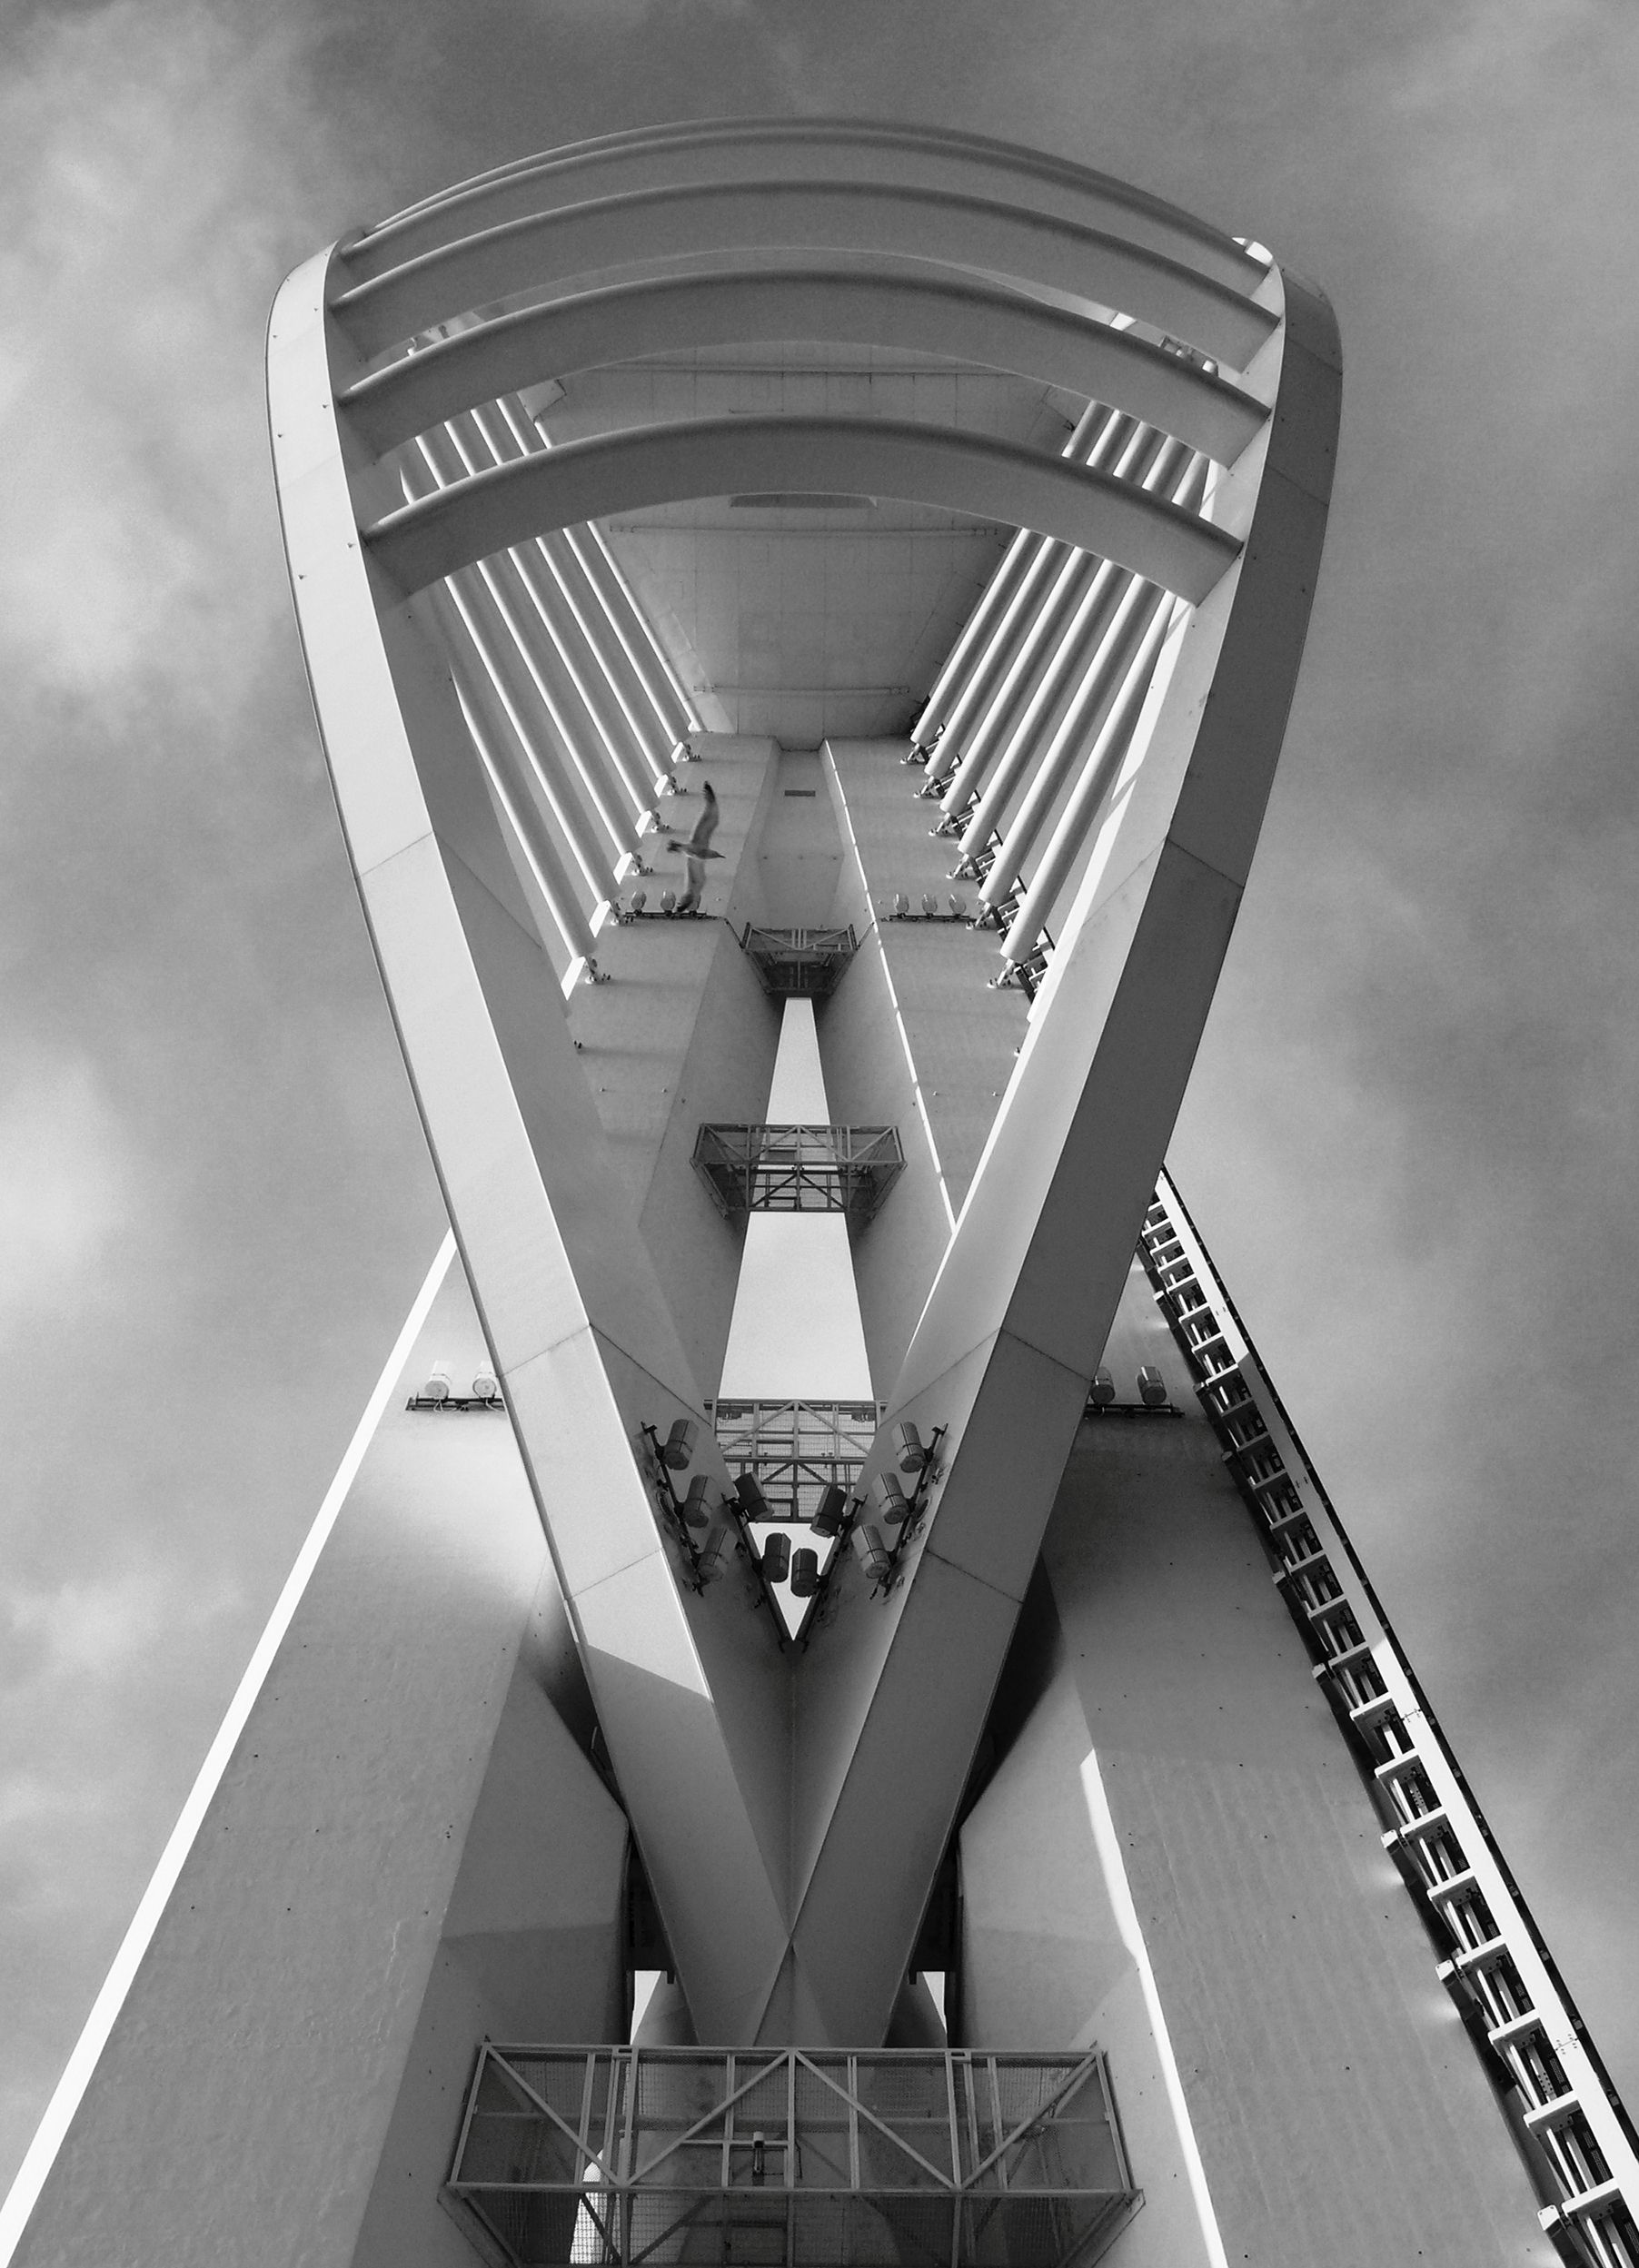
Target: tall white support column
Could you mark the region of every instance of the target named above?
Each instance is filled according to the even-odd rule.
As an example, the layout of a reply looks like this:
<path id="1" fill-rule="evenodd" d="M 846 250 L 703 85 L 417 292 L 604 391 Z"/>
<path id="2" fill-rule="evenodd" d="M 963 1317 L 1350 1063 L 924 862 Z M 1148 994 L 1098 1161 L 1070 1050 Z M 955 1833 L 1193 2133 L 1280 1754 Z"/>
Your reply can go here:
<path id="1" fill-rule="evenodd" d="M 554 1710 L 551 1695 L 573 1659 L 525 1469 L 505 1410 L 406 1408 L 437 1363 L 462 1394 L 489 1357 L 463 1273 L 447 1243 L 271 1621 L 134 1927 L 71 2070 L 66 2099 L 0 2219 L 0 2257 L 17 2268 L 162 2263 L 167 2268 L 340 2268 L 412 2256 L 365 2246 L 371 2222 L 419 2228 L 415 2259 L 446 2263 L 436 2202 L 477 2033 L 544 2022 L 603 2029 L 619 2002 L 625 1819 Z M 397 2150 L 396 2178 L 381 2195 L 383 2158 Z"/>

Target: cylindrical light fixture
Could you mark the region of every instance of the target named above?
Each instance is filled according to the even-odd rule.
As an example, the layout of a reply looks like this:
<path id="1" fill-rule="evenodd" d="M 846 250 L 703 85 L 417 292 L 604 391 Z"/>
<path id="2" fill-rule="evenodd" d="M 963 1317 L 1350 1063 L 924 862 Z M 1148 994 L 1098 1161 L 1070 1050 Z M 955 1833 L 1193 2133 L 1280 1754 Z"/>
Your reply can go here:
<path id="1" fill-rule="evenodd" d="M 879 1475 L 874 1485 L 883 1520 L 888 1526 L 897 1527 L 901 1525 L 909 1519 L 911 1508 L 897 1476 L 890 1472 Z"/>
<path id="2" fill-rule="evenodd" d="M 696 1565 L 696 1575 L 702 1584 L 710 1583 L 725 1572 L 727 1553 L 731 1532 L 730 1522 L 720 1518 L 713 1523 L 700 1551 Z"/>
<path id="3" fill-rule="evenodd" d="M 869 1578 L 873 1583 L 883 1580 L 890 1572 L 892 1563 L 879 1530 L 870 1524 L 861 1524 L 853 1530 L 851 1539 L 854 1549 Z"/>
<path id="4" fill-rule="evenodd" d="M 838 1535 L 847 1515 L 849 1500 L 847 1492 L 840 1485 L 833 1483 L 827 1487 L 820 1500 L 820 1505 L 810 1523 L 812 1533 L 829 1539 Z"/>

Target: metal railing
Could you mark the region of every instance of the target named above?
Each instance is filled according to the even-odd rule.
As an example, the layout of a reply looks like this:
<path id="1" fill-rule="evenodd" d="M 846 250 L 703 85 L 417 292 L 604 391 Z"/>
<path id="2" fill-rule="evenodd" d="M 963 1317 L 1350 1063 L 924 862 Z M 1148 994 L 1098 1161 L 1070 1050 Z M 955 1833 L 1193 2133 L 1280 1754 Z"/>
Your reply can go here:
<path id="1" fill-rule="evenodd" d="M 1096 2258 L 1140 2201 L 1131 2183 L 1101 2052 L 1041 2056 L 971 2052 L 551 2048 L 483 2045 L 443 2197 L 485 2258 L 511 2268 L 720 2260 L 800 2267 L 908 2260 L 958 2268 L 1006 2261 L 1011 2268 L 1066 2268 Z"/>
<path id="2" fill-rule="evenodd" d="M 870 1220 L 905 1164 L 896 1128 L 826 1125 L 704 1124 L 699 1130 L 692 1162 L 725 1216 L 757 1211 L 842 1212 L 860 1223 Z"/>
<path id="3" fill-rule="evenodd" d="M 766 928 L 747 925 L 740 937 L 741 947 L 754 965 L 766 991 L 776 997 L 798 996 L 828 997 L 858 947 L 852 926 L 835 928 Z"/>
<path id="4" fill-rule="evenodd" d="M 874 1439 L 879 1413 L 875 1402 L 761 1401 L 719 1400 L 714 1411 L 718 1444 L 730 1471 L 750 1471 L 760 1483 L 771 1519 L 807 1523 L 814 1519 L 829 1487 L 840 1487 L 851 1496 Z"/>

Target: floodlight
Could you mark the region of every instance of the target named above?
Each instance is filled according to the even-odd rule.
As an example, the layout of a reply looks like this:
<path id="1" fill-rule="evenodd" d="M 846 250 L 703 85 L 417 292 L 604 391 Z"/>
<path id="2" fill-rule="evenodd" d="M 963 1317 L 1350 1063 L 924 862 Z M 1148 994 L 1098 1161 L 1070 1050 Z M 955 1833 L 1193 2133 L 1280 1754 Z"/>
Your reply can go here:
<path id="1" fill-rule="evenodd" d="M 772 1517 L 762 1491 L 754 1474 L 748 1470 L 743 1470 L 736 1476 L 735 1490 L 741 1512 L 749 1520 L 766 1521 Z"/>
<path id="2" fill-rule="evenodd" d="M 1096 1372 L 1089 1391 L 1089 1400 L 1095 1406 L 1107 1407 L 1115 1401 L 1115 1387 L 1112 1374 L 1108 1368 L 1100 1366 Z"/>
<path id="3" fill-rule="evenodd" d="M 909 1421 L 900 1421 L 893 1430 L 899 1471 L 906 1475 L 919 1475 L 927 1462 L 928 1453 L 921 1441 L 917 1425 Z"/>
<path id="4" fill-rule="evenodd" d="M 691 1481 L 681 1507 L 681 1515 L 687 1526 L 692 1530 L 704 1530 L 710 1522 L 710 1509 L 707 1500 L 710 1485 L 708 1476 L 700 1473 Z"/>
<path id="5" fill-rule="evenodd" d="M 897 1476 L 891 1473 L 882 1473 L 877 1477 L 874 1485 L 885 1523 L 895 1527 L 902 1525 L 909 1516 L 911 1508 Z"/>
<path id="6" fill-rule="evenodd" d="M 672 1422 L 661 1453 L 665 1466 L 673 1471 L 684 1471 L 691 1461 L 698 1428 L 694 1421 L 680 1417 Z"/>
<path id="7" fill-rule="evenodd" d="M 819 1574 L 819 1553 L 810 1547 L 800 1547 L 790 1557 L 790 1588 L 793 1597 L 802 1599 L 812 1597 L 818 1589 Z"/>
<path id="8" fill-rule="evenodd" d="M 731 1532 L 730 1523 L 720 1517 L 712 1525 L 700 1550 L 695 1570 L 697 1577 L 702 1584 L 710 1583 L 726 1571 L 727 1550 Z"/>
<path id="9" fill-rule="evenodd" d="M 422 1390 L 421 1399 L 441 1404 L 450 1399 L 452 1392 L 452 1375 L 450 1364 L 441 1362 L 433 1365 Z"/>
<path id="10" fill-rule="evenodd" d="M 500 1394 L 499 1382 L 493 1371 L 487 1364 L 480 1366 L 473 1375 L 471 1385 L 472 1397 L 477 1401 L 488 1402 L 497 1400 Z"/>
<path id="11" fill-rule="evenodd" d="M 1137 1382 L 1141 1401 L 1147 1407 L 1165 1407 L 1168 1401 L 1168 1392 L 1161 1372 L 1156 1364 L 1146 1364 L 1139 1369 Z"/>
<path id="12" fill-rule="evenodd" d="M 826 1488 L 810 1525 L 813 1533 L 828 1539 L 838 1534 L 847 1515 L 849 1500 L 847 1492 L 840 1485 L 833 1483 Z"/>
<path id="13" fill-rule="evenodd" d="M 790 1540 L 785 1534 L 778 1532 L 767 1538 L 762 1547 L 761 1566 L 765 1579 L 771 1584 L 784 1581 L 790 1569 L 791 1553 Z"/>
<path id="14" fill-rule="evenodd" d="M 870 1580 L 875 1582 L 884 1580 L 890 1571 L 892 1563 L 879 1530 L 869 1524 L 861 1524 L 853 1530 L 851 1539 L 855 1551 Z"/>
<path id="15" fill-rule="evenodd" d="M 663 914 L 670 915 L 675 911 L 677 901 L 677 895 L 674 890 L 668 888 L 661 893 L 661 909 Z"/>
<path id="16" fill-rule="evenodd" d="M 939 912 L 939 901 L 936 894 L 926 892 L 921 895 L 920 904 L 923 916 L 927 917 L 935 917 Z"/>
<path id="17" fill-rule="evenodd" d="M 897 892 L 892 899 L 891 913 L 893 918 L 904 918 L 909 912 L 909 899 L 904 892 Z"/>
<path id="18" fill-rule="evenodd" d="M 627 911 L 630 917 L 635 917 L 641 915 L 647 904 L 647 891 L 640 889 L 633 893 L 628 903 Z"/>
<path id="19" fill-rule="evenodd" d="M 960 895 L 952 893 L 948 896 L 947 902 L 951 916 L 957 919 L 964 918 L 966 910 L 966 900 Z"/>

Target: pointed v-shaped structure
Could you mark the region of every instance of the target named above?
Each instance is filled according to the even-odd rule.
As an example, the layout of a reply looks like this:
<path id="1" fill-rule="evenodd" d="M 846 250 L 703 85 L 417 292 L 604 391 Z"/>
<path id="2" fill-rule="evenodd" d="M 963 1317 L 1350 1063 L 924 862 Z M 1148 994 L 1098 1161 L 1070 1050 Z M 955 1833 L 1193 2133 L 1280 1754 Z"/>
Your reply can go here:
<path id="1" fill-rule="evenodd" d="M 1327 304 L 1255 245 L 1063 161 L 936 130 L 789 120 L 645 129 L 502 168 L 344 239 L 288 279 L 269 332 L 273 465 L 308 676 L 363 906 L 454 1229 L 215 1762 L 19 2258 L 43 2262 L 117 2159 L 212 2160 L 210 2204 L 151 2207 L 134 2258 L 387 2261 L 750 2260 L 1313 2261 L 1346 2223 L 1386 2257 L 1574 2257 L 1634 2268 L 1629 2136 L 1525 1911 L 1162 1167 L 1249 867 L 1296 678 L 1330 496 L 1340 365 Z M 1417 1940 L 1415 1909 L 1451 1940 L 1445 1983 L 1487 2060 L 1449 2067 L 1449 2005 Z M 1373 1792 L 1338 1808 L 1336 1717 Z M 1391 1925 L 1376 1912 L 1387 1847 L 1414 1894 Z M 199 2049 L 231 1975 L 231 2053 Z M 1326 2160 L 1324 2210 L 1280 2168 Z M 1503 2094 L 1540 2207 L 1487 2097 Z M 662 1978 L 631 2037 L 633 1980 Z"/>
<path id="2" fill-rule="evenodd" d="M 859 2040 L 885 2030 L 1150 1193 L 1245 878 L 1294 680 L 1324 523 L 1336 401 L 1336 347 L 1325 306 L 1253 252 L 1094 176 L 960 139 L 820 128 L 656 134 L 506 171 L 350 242 L 293 275 L 274 312 L 270 364 L 275 461 L 309 667 L 356 872 L 467 1269 L 541 1514 L 596 1708 L 696 2025 L 706 2038 Z M 896 1005 L 891 955 L 873 934 L 888 842 L 869 807 L 884 752 L 819 724 L 820 779 L 782 787 L 774 734 L 700 737 L 721 812 L 709 925 L 608 920 L 622 880 L 696 824 L 672 765 L 679 659 L 721 701 L 730 688 L 700 667 L 729 535 L 706 531 L 694 500 L 719 497 L 776 542 L 799 520 L 833 578 L 851 570 L 831 528 L 890 499 L 908 544 L 983 554 L 988 523 L 1023 522 L 1027 583 L 1050 589 L 1060 699 L 1017 733 L 1007 846 L 982 905 L 1009 907 L 1005 969 L 1025 970 L 1060 905 L 1058 947 L 1023 1037 L 958 1223 L 899 1265 L 919 1320 L 874 1350 L 884 1421 L 856 1480 L 869 1491 L 902 1422 L 940 1433 L 879 1612 L 845 1559 L 830 1573 L 824 1645 L 782 1654 L 741 1609 L 757 1591 L 743 1550 L 720 1590 L 697 1583 L 693 1539 L 656 1503 L 654 1447 L 680 1418 L 699 1429 L 693 1471 L 720 1503 L 728 1480 L 706 1422 L 730 1246 L 677 1173 L 700 1124 L 752 1123 L 773 1019 L 739 934 L 840 926 L 868 941 L 825 1020 L 889 1015 L 917 1084 L 921 1019 Z M 647 544 L 629 515 L 680 508 L 658 528 L 691 530 L 696 625 L 666 653 L 620 561 Z M 868 1952 L 848 1945 L 866 1855 L 882 1906 Z M 877 371 L 865 415 L 836 412 L 859 389 L 835 359 L 842 339 Z M 806 389 L 765 367 L 797 337 L 819 342 Z M 824 602 L 787 587 L 777 602 L 821 628 Z M 618 1106 L 594 1072 L 611 1055 L 629 1091 Z M 749 604 L 737 627 L 746 685 L 753 682 Z"/>

